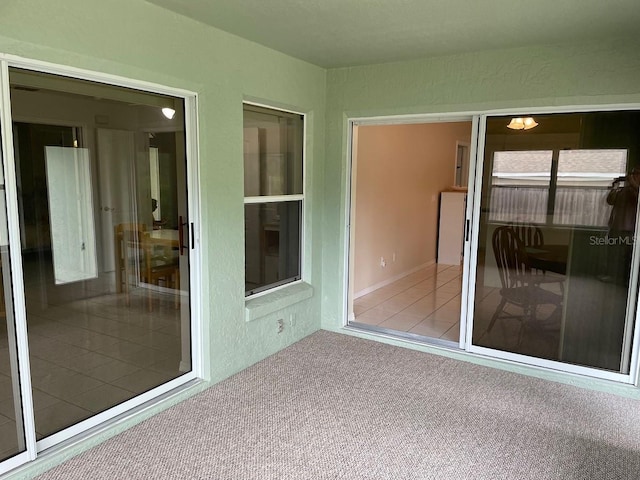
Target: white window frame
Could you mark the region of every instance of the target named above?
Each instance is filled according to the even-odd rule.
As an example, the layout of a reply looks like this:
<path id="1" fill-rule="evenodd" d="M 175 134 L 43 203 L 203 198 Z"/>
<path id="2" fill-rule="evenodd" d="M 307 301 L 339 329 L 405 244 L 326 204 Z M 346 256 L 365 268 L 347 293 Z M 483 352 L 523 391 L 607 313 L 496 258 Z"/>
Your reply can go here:
<path id="1" fill-rule="evenodd" d="M 264 103 L 253 102 L 246 100 L 242 102 L 243 106 L 243 116 L 245 111 L 244 106 L 252 106 L 289 114 L 300 115 L 303 122 L 302 137 L 301 141 L 302 149 L 301 165 L 302 169 L 302 194 L 248 196 L 244 196 L 244 205 L 284 202 L 300 202 L 301 207 L 299 223 L 299 267 L 300 271 L 297 279 L 281 281 L 259 287 L 255 293 L 245 293 L 245 300 L 255 299 L 275 291 L 297 284 L 303 283 L 305 276 L 305 234 L 306 204 L 305 200 L 307 163 L 306 160 L 307 150 L 306 146 L 307 132 L 307 116 L 304 112 L 278 107 Z"/>
<path id="2" fill-rule="evenodd" d="M 207 351 L 205 342 L 202 315 L 202 286 L 200 226 L 201 222 L 198 144 L 198 93 L 191 91 L 124 77 L 21 57 L 0 52 L 0 127 L 7 207 L 7 215 L 16 334 L 23 413 L 26 450 L 0 463 L 0 475 L 21 468 L 29 468 L 30 464 L 49 449 L 64 443 L 66 448 L 93 436 L 97 436 L 160 403 L 168 401 L 200 383 L 205 375 L 205 355 Z M 9 68 L 17 68 L 121 87 L 180 98 L 184 101 L 185 129 L 187 205 L 189 218 L 194 230 L 189 232 L 194 243 L 189 249 L 190 291 L 190 324 L 191 370 L 181 376 L 41 440 L 36 440 L 28 345 L 25 297 L 22 267 L 18 195 L 13 144 Z"/>

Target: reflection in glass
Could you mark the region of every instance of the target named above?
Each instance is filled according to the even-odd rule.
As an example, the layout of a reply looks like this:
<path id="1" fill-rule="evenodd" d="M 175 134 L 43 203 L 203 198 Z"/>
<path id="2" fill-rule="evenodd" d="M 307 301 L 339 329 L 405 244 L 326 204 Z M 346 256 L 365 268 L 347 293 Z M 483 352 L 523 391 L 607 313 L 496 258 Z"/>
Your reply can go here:
<path id="1" fill-rule="evenodd" d="M 303 190 L 302 180 L 303 124 L 303 116 L 275 110 L 244 104 L 244 149 L 245 197 L 302 194 Z"/>
<path id="2" fill-rule="evenodd" d="M 0 461 L 4 460 L 26 450 L 25 435 L 23 420 L 22 403 L 18 370 L 19 366 L 14 312 L 12 298 L 10 260 L 7 233 L 7 224 L 4 181 L 0 172 L 0 184 L 2 188 L 0 192 Z M 0 161 L 0 171 L 2 171 L 2 166 Z"/>
<path id="3" fill-rule="evenodd" d="M 293 281 L 300 278 L 300 226 L 302 201 L 297 201 L 249 204 L 245 204 L 246 254 L 246 293 L 251 294 L 260 291 L 260 287 L 267 285 L 272 286 Z"/>
<path id="4" fill-rule="evenodd" d="M 43 438 L 158 386 L 191 370 L 188 256 L 180 253 L 179 217 L 187 218 L 184 106 L 183 100 L 134 90 L 10 68 L 12 113 L 15 118 L 33 120 L 13 123 L 14 142 L 30 358 L 37 439 Z M 165 117 L 160 110 L 169 104 L 176 112 L 172 120 Z"/>
<path id="5" fill-rule="evenodd" d="M 482 198 L 475 297 L 473 343 L 480 346 L 540 358 L 628 374 L 637 292 L 635 280 L 638 258 L 634 252 L 639 176 L 634 167 L 639 164 L 640 142 L 637 132 L 640 112 L 573 113 L 536 116 L 539 127 L 528 132 L 512 132 L 505 128 L 508 117 L 488 118 L 482 184 Z"/>

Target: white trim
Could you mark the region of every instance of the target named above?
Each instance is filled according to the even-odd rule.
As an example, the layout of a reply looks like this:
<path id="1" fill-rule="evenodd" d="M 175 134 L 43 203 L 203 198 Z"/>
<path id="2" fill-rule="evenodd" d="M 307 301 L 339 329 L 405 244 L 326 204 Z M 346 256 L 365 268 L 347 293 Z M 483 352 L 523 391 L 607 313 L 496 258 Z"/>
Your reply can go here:
<path id="1" fill-rule="evenodd" d="M 463 185 L 457 185 L 457 172 L 458 168 L 457 164 L 458 156 L 458 152 L 460 147 L 466 147 L 468 151 L 467 165 L 468 173 L 469 174 L 471 166 L 471 152 L 470 143 L 465 141 L 457 140 L 455 142 L 454 166 L 453 173 L 453 185 L 456 186 L 463 187 Z M 461 169 L 463 168 L 461 165 Z"/>
<path id="2" fill-rule="evenodd" d="M 465 319 L 466 327 L 465 343 L 464 348 L 469 353 L 472 344 L 473 334 L 473 323 L 475 299 L 478 255 L 479 232 L 481 193 L 484 165 L 484 148 L 479 148 L 484 144 L 484 140 L 486 133 L 486 114 L 479 117 L 478 126 L 478 132 L 477 141 L 475 145 L 476 155 L 474 173 L 473 192 L 469 193 L 468 197 L 473 199 L 469 203 L 472 208 L 467 210 L 468 216 L 471 219 L 470 226 L 471 231 L 468 254 L 464 257 L 469 259 L 468 271 L 468 285 L 466 307 L 466 315 Z"/>
<path id="3" fill-rule="evenodd" d="M 189 283 L 191 350 L 191 370 L 198 378 L 207 379 L 204 364 L 210 360 L 206 346 L 208 342 L 204 334 L 202 282 L 202 251 L 201 228 L 202 222 L 200 176 L 199 139 L 198 104 L 198 95 L 194 94 L 184 97 L 184 107 L 186 170 L 188 219 L 190 223 L 188 231 L 190 235 L 193 226 L 193 236 L 194 245 L 188 245 L 190 285 Z M 183 371 L 183 359 L 179 371 Z"/>
<path id="4" fill-rule="evenodd" d="M 460 349 L 465 349 L 469 337 L 467 326 L 469 309 L 473 304 L 469 304 L 469 296 L 473 285 L 471 273 L 471 251 L 473 224 L 472 218 L 474 209 L 475 195 L 475 183 L 477 166 L 476 162 L 477 156 L 478 144 L 480 136 L 480 118 L 477 114 L 472 117 L 472 127 L 471 142 L 469 145 L 469 156 L 467 193 L 466 200 L 464 243 L 463 254 L 463 269 L 462 274 L 461 297 L 460 328 L 458 345 Z"/>
<path id="5" fill-rule="evenodd" d="M 43 61 L 31 59 L 14 55 L 0 53 L 0 60 L 6 60 L 10 67 L 14 67 L 39 72 L 63 76 L 105 84 L 125 87 L 143 91 L 171 96 L 185 98 L 191 96 L 197 96 L 196 92 L 184 89 L 167 86 L 147 81 L 133 79 L 117 75 L 89 70 L 70 66 Z"/>
<path id="6" fill-rule="evenodd" d="M 401 279 L 424 268 L 428 267 L 437 263 L 435 259 L 424 263 L 407 271 L 401 273 L 391 278 L 384 280 L 362 290 L 353 294 L 354 300 L 361 297 Z"/>
<path id="7" fill-rule="evenodd" d="M 2 147 L 0 154 L 3 158 L 4 192 L 6 203 L 6 209 L 9 246 L 9 251 L 12 282 L 13 309 L 17 348 L 19 376 L 22 403 L 23 425 L 26 442 L 26 455 L 19 455 L 18 457 L 27 461 L 36 458 L 36 438 L 31 381 L 31 375 L 27 327 L 21 252 L 21 243 L 19 223 L 18 194 L 15 167 L 15 155 L 13 147 L 13 141 L 8 63 L 0 60 L 0 123 Z M 3 461 L 1 471 L 5 469 Z"/>
<path id="8" fill-rule="evenodd" d="M 198 380 L 197 376 L 192 372 L 188 372 L 157 387 L 136 396 L 111 408 L 68 427 L 56 433 L 39 440 L 36 444 L 38 452 L 46 450 L 85 432 L 93 428 L 99 427 L 121 415 L 125 415 L 132 410 L 145 404 L 153 401 L 175 389 L 179 388 L 193 380 Z"/>
<path id="9" fill-rule="evenodd" d="M 350 321 L 355 321 L 355 315 L 353 305 L 355 298 L 350 298 L 351 275 L 354 273 L 351 270 L 351 247 L 353 238 L 352 219 L 352 209 L 354 204 L 355 188 L 353 176 L 355 159 L 353 154 L 354 150 L 353 138 L 354 132 L 354 128 L 358 125 L 353 119 L 346 119 L 347 131 L 346 157 L 347 156 L 345 191 L 345 211 L 343 249 L 344 253 L 343 260 L 343 270 L 341 290 L 343 294 L 342 303 L 342 327 L 348 326 Z"/>
<path id="10" fill-rule="evenodd" d="M 282 112 L 294 114 L 304 116 L 306 117 L 306 113 L 301 111 L 295 110 L 290 109 L 272 105 L 267 103 L 257 102 L 252 101 L 248 100 L 243 100 L 243 104 L 251 105 L 254 106 L 267 109 L 280 111 Z"/>
<path id="11" fill-rule="evenodd" d="M 304 194 L 290 194 L 292 195 L 264 196 L 258 196 L 244 197 L 244 204 L 254 204 L 271 203 L 293 201 L 304 201 Z"/>
<path id="12" fill-rule="evenodd" d="M 592 377 L 628 384 L 632 383 L 628 375 L 602 370 L 597 371 L 601 374 L 596 376 L 593 374 L 594 368 L 577 365 L 563 362 L 555 361 L 493 349 L 476 345 L 472 345 L 468 352 L 480 355 L 503 360 L 524 365 L 537 367 L 539 368 L 556 371 L 560 373 L 566 373 L 583 376 Z"/>
<path id="13" fill-rule="evenodd" d="M 479 115 L 480 111 L 471 111 L 469 112 L 453 112 L 450 114 L 442 113 L 407 114 L 384 116 L 350 117 L 349 121 L 358 126 L 394 125 L 400 125 L 420 123 L 443 123 L 468 122 L 474 115 Z"/>
<path id="14" fill-rule="evenodd" d="M 308 283 L 301 279 L 295 280 L 274 286 L 265 290 L 262 290 L 254 294 L 245 296 L 245 308 L 246 306 L 246 302 L 260 297 L 286 288 L 293 285 L 304 283 Z"/>

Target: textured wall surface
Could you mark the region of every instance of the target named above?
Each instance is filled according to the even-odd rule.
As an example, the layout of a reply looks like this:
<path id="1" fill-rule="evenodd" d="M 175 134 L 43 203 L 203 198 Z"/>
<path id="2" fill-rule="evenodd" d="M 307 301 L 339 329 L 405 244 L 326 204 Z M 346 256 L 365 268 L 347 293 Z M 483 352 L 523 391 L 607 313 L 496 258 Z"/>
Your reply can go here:
<path id="1" fill-rule="evenodd" d="M 640 106 L 640 41 L 636 38 L 576 45 L 552 45 L 533 48 L 515 48 L 411 61 L 328 70 L 327 80 L 327 117 L 323 233 L 323 281 L 322 328 L 339 331 L 345 322 L 345 295 L 347 282 L 345 269 L 346 207 L 348 182 L 347 119 L 354 117 L 433 113 L 479 112 L 490 110 L 581 105 L 599 105 L 633 103 Z M 538 373 L 528 369 L 475 358 L 470 360 L 565 381 L 569 379 L 548 372 Z M 417 348 L 460 358 L 471 359 L 456 352 L 422 346 Z M 595 381 L 576 379 L 581 385 L 605 389 L 617 389 Z M 640 396 L 640 390 L 621 388 L 622 393 Z M 393 340 L 381 339 L 390 343 L 400 344 Z"/>
<path id="2" fill-rule="evenodd" d="M 471 121 L 467 122 L 358 126 L 357 162 L 355 188 L 355 219 L 351 219 L 354 229 L 354 292 L 358 293 L 373 286 L 405 274 L 429 262 L 435 262 L 438 233 L 439 193 L 453 185 L 456 159 L 456 141 L 470 143 Z M 380 257 L 386 258 L 385 268 L 380 267 Z"/>
<path id="3" fill-rule="evenodd" d="M 202 273 L 204 334 L 202 341 L 207 357 L 206 374 L 214 383 L 289 345 L 321 327 L 339 331 L 344 318 L 343 303 L 346 282 L 344 264 L 346 181 L 346 120 L 347 116 L 437 112 L 454 112 L 526 106 L 640 102 L 640 43 L 637 39 L 581 45 L 510 49 L 327 71 L 141 1 L 125 0 L 67 0 L 59 3 L 48 0 L 3 0 L 0 4 L 0 52 L 133 78 L 196 91 L 199 96 Z M 308 113 L 305 276 L 314 289 L 313 297 L 259 319 L 245 322 L 243 224 L 242 99 L 256 100 Z M 109 436 L 158 411 L 160 407 L 148 411 L 80 445 L 43 459 L 23 473 L 28 476 Z M 277 335 L 276 319 L 294 314 L 297 322 Z"/>
<path id="4" fill-rule="evenodd" d="M 137 0 L 67 0 L 63 2 L 44 0 L 3 0 L 0 4 L 0 52 L 103 72 L 190 90 L 199 93 L 200 170 L 202 270 L 203 301 L 200 307 L 204 325 L 203 345 L 209 360 L 205 367 L 212 382 L 219 381 L 317 330 L 320 326 L 321 204 L 324 137 L 325 70 Z M 308 113 L 307 176 L 305 270 L 306 279 L 316 290 L 313 296 L 286 309 L 249 322 L 245 321 L 244 278 L 243 143 L 242 102 L 244 98 L 269 102 Z M 277 318 L 288 318 L 291 313 L 295 315 L 295 325 L 288 325 L 281 334 L 277 334 Z M 46 460 L 50 464 L 59 461 L 54 457 Z"/>

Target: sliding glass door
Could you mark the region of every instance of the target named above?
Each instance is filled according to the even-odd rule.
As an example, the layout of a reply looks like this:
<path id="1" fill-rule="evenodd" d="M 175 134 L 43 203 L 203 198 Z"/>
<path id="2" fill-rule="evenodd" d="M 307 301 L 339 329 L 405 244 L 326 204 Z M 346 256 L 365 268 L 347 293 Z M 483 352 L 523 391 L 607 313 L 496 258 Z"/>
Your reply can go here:
<path id="1" fill-rule="evenodd" d="M 469 329 L 470 350 L 524 362 L 630 382 L 636 313 L 638 255 L 636 242 L 638 190 L 640 179 L 640 111 L 603 112 L 544 114 L 523 122 L 517 131 L 511 116 L 491 116 L 486 119 L 483 158 L 478 168 L 476 218 L 476 264 L 472 279 L 473 322 Z"/>
<path id="2" fill-rule="evenodd" d="M 126 411 L 195 378 L 192 349 L 191 266 L 194 260 L 196 239 L 187 185 L 193 181 L 188 165 L 188 98 L 99 83 L 11 66 L 4 71 L 5 91 L 3 104 L 5 123 L 3 130 L 12 186 L 0 191 L 0 282 L 2 326 L 0 330 L 0 460 L 12 459 L 26 451 L 31 459 L 40 451 Z M 5 216 L 5 194 L 15 209 Z M 16 267 L 23 278 L 19 284 L 10 274 Z M 29 368 L 20 374 L 20 357 Z M 0 473 L 12 465 L 0 463 Z"/>

